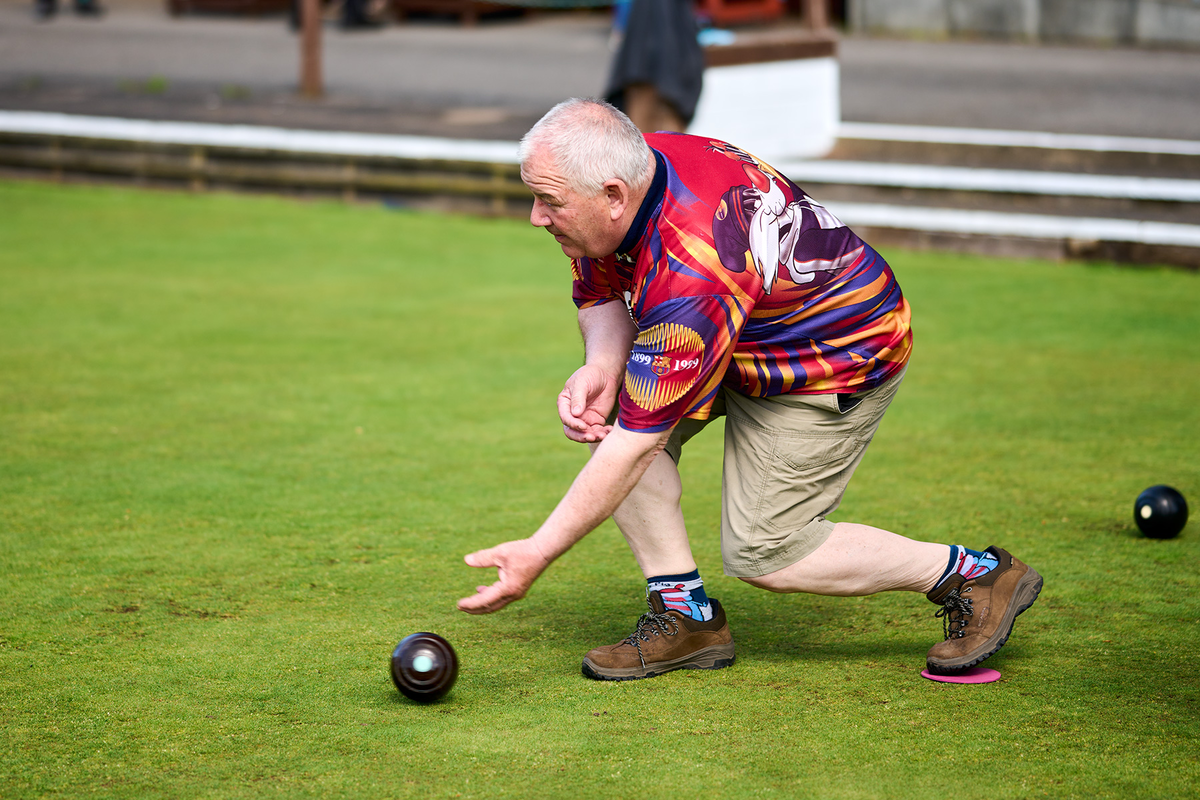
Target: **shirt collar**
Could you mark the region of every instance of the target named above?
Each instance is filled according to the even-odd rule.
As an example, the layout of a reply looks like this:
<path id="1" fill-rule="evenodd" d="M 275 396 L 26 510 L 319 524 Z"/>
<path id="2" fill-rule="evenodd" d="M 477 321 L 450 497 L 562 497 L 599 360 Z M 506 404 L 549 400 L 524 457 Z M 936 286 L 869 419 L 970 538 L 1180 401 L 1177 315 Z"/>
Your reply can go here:
<path id="1" fill-rule="evenodd" d="M 629 229 L 614 255 L 617 260 L 632 264 L 636 259 L 640 245 L 651 218 L 664 197 L 667 179 L 665 159 L 659 151 L 651 149 L 655 159 L 655 173 L 649 188 Z"/>

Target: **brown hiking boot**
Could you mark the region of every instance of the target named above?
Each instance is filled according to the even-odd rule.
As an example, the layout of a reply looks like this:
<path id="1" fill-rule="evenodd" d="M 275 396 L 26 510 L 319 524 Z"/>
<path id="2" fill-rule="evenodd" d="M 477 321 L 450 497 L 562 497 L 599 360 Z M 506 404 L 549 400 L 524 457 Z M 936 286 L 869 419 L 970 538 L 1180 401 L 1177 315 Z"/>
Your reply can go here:
<path id="1" fill-rule="evenodd" d="M 618 644 L 596 648 L 587 653 L 582 664 L 582 675 L 595 680 L 629 680 L 652 677 L 676 669 L 719 669 L 732 665 L 735 657 L 733 640 L 728 627 L 724 610 L 715 599 L 709 598 L 715 612 L 709 621 L 697 621 L 676 611 L 665 609 L 660 592 L 648 592 L 647 601 L 650 611 L 639 618 L 634 633 Z"/>
<path id="2" fill-rule="evenodd" d="M 1000 561 L 997 566 L 981 577 L 969 580 L 958 574 L 952 574 L 927 594 L 927 599 L 943 607 L 935 616 L 943 618 L 945 640 L 931 648 L 927 655 L 927 669 L 934 674 L 952 674 L 978 664 L 997 652 L 1006 642 L 1011 632 L 1015 618 L 1035 602 L 1043 585 L 1043 580 L 1037 572 L 1002 549 L 993 546 L 986 549 Z"/>

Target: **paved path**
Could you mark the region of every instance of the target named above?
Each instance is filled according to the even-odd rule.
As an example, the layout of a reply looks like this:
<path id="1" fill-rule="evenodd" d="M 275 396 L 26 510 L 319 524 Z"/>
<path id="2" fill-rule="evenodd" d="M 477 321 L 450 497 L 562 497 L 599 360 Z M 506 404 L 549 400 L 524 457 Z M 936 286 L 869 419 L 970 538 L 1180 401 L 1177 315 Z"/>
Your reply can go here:
<path id="1" fill-rule="evenodd" d="M 532 21 L 502 21 L 465 29 L 447 22 L 394 25 L 377 31 L 343 32 L 334 24 L 326 25 L 323 38 L 326 97 L 318 102 L 297 97 L 299 43 L 283 17 L 252 19 L 197 16 L 172 19 L 152 8 L 118 9 L 99 22 L 65 15 L 49 24 L 34 24 L 24 7 L 0 6 L 0 107 L 192 121 L 236 122 L 372 132 L 515 139 L 556 101 L 575 94 L 600 93 L 608 60 L 607 25 L 603 15 L 551 15 Z"/>
<path id="2" fill-rule="evenodd" d="M 987 43 L 948 43 L 847 39 L 841 49 L 843 119 L 853 121 L 1200 140 L 1200 52 L 1174 52 L 1133 49 L 1035 46 Z"/>
<path id="3" fill-rule="evenodd" d="M 343 32 L 331 23 L 324 31 L 326 98 L 313 102 L 297 97 L 298 43 L 282 16 L 256 19 L 194 16 L 172 19 L 150 0 L 110 0 L 111 13 L 98 21 L 64 14 L 48 24 L 33 21 L 28 2 L 0 1 L 0 108 L 177 120 L 263 124 L 332 130 L 435 135 L 463 138 L 515 139 L 548 107 L 563 97 L 599 93 L 609 63 L 608 22 L 604 13 L 555 13 L 531 19 L 490 21 L 470 30 L 445 21 L 423 21 L 366 32 Z M 857 121 L 1200 140 L 1200 52 L 1182 52 L 847 38 L 841 45 L 843 119 Z"/>

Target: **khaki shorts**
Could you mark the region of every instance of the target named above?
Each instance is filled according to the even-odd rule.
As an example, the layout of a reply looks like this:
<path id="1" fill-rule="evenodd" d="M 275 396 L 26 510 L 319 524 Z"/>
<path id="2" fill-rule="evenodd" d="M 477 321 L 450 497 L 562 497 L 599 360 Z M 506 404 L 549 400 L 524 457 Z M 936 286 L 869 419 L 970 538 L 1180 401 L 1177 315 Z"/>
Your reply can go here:
<path id="1" fill-rule="evenodd" d="M 759 577 L 793 564 L 817 549 L 831 534 L 834 524 L 824 517 L 836 509 L 904 375 L 904 370 L 879 387 L 852 395 L 827 394 L 753 398 L 724 388 L 716 400 L 710 420 L 683 420 L 676 426 L 665 450 L 678 463 L 683 445 L 717 416 L 725 416 L 722 498 L 722 554 L 725 574 L 737 577 Z"/>

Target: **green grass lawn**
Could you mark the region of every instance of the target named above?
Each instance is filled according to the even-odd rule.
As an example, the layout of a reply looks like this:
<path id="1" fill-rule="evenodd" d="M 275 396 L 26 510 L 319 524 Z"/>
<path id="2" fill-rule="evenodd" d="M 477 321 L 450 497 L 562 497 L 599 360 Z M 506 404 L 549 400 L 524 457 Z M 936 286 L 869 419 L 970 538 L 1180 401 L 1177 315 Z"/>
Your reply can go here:
<path id="1" fill-rule="evenodd" d="M 645 582 L 610 522 L 553 566 L 524 601 L 488 618 L 463 615 L 453 605 L 483 579 L 460 559 L 474 549 L 529 534 L 559 500 L 585 455 L 560 435 L 553 398 L 580 358 L 567 266 L 550 237 L 519 221 L 426 215 L 342 204 L 0 182 L 0 797 L 516 797 L 1093 798 L 1194 797 L 1200 790 L 1200 614 L 1197 522 L 1172 541 L 1143 540 L 1131 522 L 1134 497 L 1152 483 L 1174 484 L 1200 508 L 1200 274 L 886 251 L 914 308 L 916 347 L 908 378 L 837 515 L 930 540 L 1006 547 L 1044 574 L 1045 591 L 992 661 L 1004 680 L 972 688 L 921 680 L 925 650 L 942 637 L 934 606 L 915 594 L 850 599 L 771 595 L 721 575 L 719 548 L 720 435 L 709 430 L 684 456 L 685 508 L 706 587 L 727 606 L 739 651 L 734 667 L 626 683 L 592 683 L 578 673 L 584 651 L 627 635 L 641 610 Z M 387 661 L 397 640 L 416 629 L 443 633 L 462 661 L 458 684 L 442 703 L 417 707 L 391 687 Z"/>

